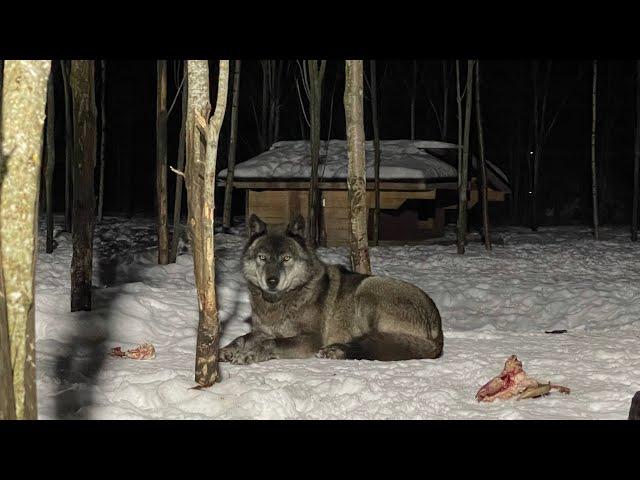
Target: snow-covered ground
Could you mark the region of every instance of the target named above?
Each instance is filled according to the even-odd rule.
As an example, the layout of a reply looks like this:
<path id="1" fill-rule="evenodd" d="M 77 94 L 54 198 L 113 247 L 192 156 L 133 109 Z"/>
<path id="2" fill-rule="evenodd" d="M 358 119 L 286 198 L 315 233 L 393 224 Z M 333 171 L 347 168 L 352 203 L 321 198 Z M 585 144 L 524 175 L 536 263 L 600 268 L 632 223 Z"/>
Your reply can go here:
<path id="1" fill-rule="evenodd" d="M 412 281 L 430 294 L 441 311 L 445 333 L 445 353 L 440 359 L 395 362 L 339 361 L 319 359 L 271 361 L 247 366 L 221 365 L 222 381 L 208 390 L 192 390 L 197 317 L 192 257 L 183 248 L 176 265 L 156 265 L 155 229 L 152 221 L 108 219 L 96 228 L 94 271 L 94 311 L 69 314 L 70 235 L 56 230 L 57 247 L 52 255 L 45 254 L 42 229 L 37 269 L 37 370 L 39 418 L 145 419 L 149 418 L 198 419 L 220 418 L 267 419 L 623 419 L 627 416 L 631 398 L 640 385 L 640 246 L 630 243 L 626 229 L 603 229 L 603 241 L 594 242 L 588 228 L 543 228 L 538 234 L 516 227 L 497 231 L 505 241 L 488 254 L 480 243 L 471 243 L 465 256 L 455 254 L 455 246 L 429 245 L 371 247 L 373 272 Z M 244 239 L 241 235 L 216 235 L 217 283 L 224 344 L 249 330 L 250 306 L 238 262 Z M 478 404 L 473 397 L 480 386 L 500 372 L 508 355 L 517 354 L 530 376 L 571 387 L 571 395 L 554 394 L 538 399 Z M 107 349 L 119 345 L 129 348 L 147 340 L 156 346 L 157 358 L 146 362 L 107 357 Z M 323 248 L 319 254 L 329 262 L 347 264 L 347 248 Z M 567 334 L 544 334 L 550 329 L 567 329 Z"/>

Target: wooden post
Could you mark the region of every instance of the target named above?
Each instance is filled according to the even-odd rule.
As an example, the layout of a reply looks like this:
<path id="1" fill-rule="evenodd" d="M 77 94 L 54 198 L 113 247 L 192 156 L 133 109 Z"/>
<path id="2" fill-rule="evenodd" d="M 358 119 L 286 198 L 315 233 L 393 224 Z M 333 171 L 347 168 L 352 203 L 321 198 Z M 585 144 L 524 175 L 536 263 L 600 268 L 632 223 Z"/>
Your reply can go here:
<path id="1" fill-rule="evenodd" d="M 157 67 L 156 141 L 156 197 L 157 219 L 156 218 L 158 241 L 158 264 L 165 265 L 169 263 L 168 225 L 167 172 L 167 124 L 168 120 L 167 107 L 167 60 L 157 60 Z"/>
<path id="2" fill-rule="evenodd" d="M 14 408 L 7 408 L 6 403 L 12 394 L 6 392 L 0 395 L 0 402 L 6 409 L 0 416 L 11 419 L 14 410 L 16 419 L 37 419 L 35 328 L 35 270 L 37 253 L 38 207 L 44 126 L 48 78 L 50 74 L 51 60 L 7 60 L 4 65 L 2 99 L 1 131 L 2 135 L 2 175 L 0 182 L 0 255 L 2 262 L 2 304 L 0 318 L 0 369 L 6 370 L 6 349 L 9 344 Z M 7 372 L 3 371 L 1 376 L 5 377 L 0 384 L 6 387 Z M 6 319 L 2 319 L 2 308 L 6 308 Z"/>
<path id="3" fill-rule="evenodd" d="M 74 135 L 75 139 L 73 166 L 73 182 L 74 186 L 72 226 L 73 252 L 71 264 L 71 311 L 91 310 L 91 296 L 93 240 L 95 221 L 94 173 L 96 161 L 97 113 L 95 98 L 95 63 L 90 60 L 73 60 L 71 64 L 70 81 L 73 100 Z"/>
<path id="4" fill-rule="evenodd" d="M 195 380 L 202 387 L 212 386 L 218 378 L 219 324 L 215 293 L 214 220 L 215 171 L 218 139 L 227 103 L 229 60 L 220 60 L 217 99 L 214 114 L 207 125 L 210 112 L 208 61 L 191 61 L 187 63 L 188 77 L 187 156 L 185 179 L 189 209 L 188 225 L 194 260 L 194 269 L 199 305 L 199 320 L 196 351 Z"/>
<path id="5" fill-rule="evenodd" d="M 345 89 L 344 98 L 348 152 L 348 176 L 347 183 L 350 208 L 349 212 L 350 224 L 350 250 L 351 264 L 354 271 L 366 274 L 371 274 L 371 269 L 369 256 L 367 222 L 368 218 L 368 205 L 366 187 L 365 138 L 363 112 L 363 60 L 346 60 L 346 66 Z"/>
<path id="6" fill-rule="evenodd" d="M 233 190 L 234 174 L 236 159 L 237 135 L 240 84 L 241 72 L 241 60 L 236 60 L 234 70 L 233 94 L 231 116 L 231 129 L 230 133 L 227 172 L 227 176 L 225 186 L 225 192 L 223 214 L 223 229 L 229 231 L 231 224 L 232 196 Z"/>

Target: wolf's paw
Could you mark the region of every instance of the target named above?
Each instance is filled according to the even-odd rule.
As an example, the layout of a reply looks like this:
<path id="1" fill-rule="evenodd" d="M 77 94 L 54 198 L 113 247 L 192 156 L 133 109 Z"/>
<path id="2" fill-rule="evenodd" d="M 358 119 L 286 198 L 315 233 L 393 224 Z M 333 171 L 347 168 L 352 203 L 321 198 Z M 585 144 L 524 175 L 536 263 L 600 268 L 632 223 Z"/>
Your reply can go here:
<path id="1" fill-rule="evenodd" d="M 343 344 L 335 344 L 329 345 L 322 348 L 316 353 L 316 358 L 337 359 L 347 359 L 348 346 Z"/>
<path id="2" fill-rule="evenodd" d="M 249 348 L 237 348 L 239 347 L 232 348 L 228 351 L 221 351 L 220 359 L 237 365 L 243 365 L 265 361 L 276 358 L 273 352 L 272 344 L 269 340 L 254 345 Z"/>

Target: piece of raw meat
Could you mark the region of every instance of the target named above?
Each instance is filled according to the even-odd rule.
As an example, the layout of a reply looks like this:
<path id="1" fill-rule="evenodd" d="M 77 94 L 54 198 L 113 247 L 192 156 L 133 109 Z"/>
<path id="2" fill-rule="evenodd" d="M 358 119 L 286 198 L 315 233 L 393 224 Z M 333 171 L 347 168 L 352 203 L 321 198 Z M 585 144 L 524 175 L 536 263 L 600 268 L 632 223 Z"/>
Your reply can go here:
<path id="1" fill-rule="evenodd" d="M 476 395 L 476 400 L 484 402 L 491 402 L 497 398 L 506 399 L 518 396 L 517 400 L 536 397 L 548 394 L 551 389 L 557 389 L 561 392 L 566 394 L 570 393 L 570 389 L 559 385 L 554 385 L 550 383 L 541 383 L 527 375 L 522 366 L 522 362 L 518 360 L 517 356 L 511 355 L 506 361 L 503 371 L 480 388 Z"/>
<path id="2" fill-rule="evenodd" d="M 124 357 L 138 360 L 142 360 L 151 359 L 155 358 L 155 349 L 153 345 L 149 343 L 145 343 L 136 347 L 136 348 L 125 351 L 122 351 L 121 347 L 115 347 L 111 349 L 110 354 L 111 356 L 120 357 Z"/>

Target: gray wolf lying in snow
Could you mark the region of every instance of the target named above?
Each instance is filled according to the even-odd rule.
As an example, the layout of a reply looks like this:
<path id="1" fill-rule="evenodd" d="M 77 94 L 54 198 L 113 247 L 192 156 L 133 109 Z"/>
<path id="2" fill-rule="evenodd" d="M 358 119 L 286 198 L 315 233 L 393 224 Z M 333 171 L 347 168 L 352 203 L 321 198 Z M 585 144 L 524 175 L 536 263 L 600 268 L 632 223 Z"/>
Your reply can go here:
<path id="1" fill-rule="evenodd" d="M 237 364 L 246 364 L 274 359 L 318 357 L 336 359 L 362 359 L 386 361 L 431 358 L 440 357 L 443 347 L 443 335 L 439 311 L 430 297 L 416 286 L 393 278 L 370 276 L 352 272 L 343 267 L 323 263 L 307 245 L 304 236 L 305 222 L 301 215 L 294 219 L 284 232 L 275 231 L 253 214 L 249 221 L 249 238 L 243 252 L 243 273 L 248 283 L 252 312 L 252 332 L 238 338 L 220 350 L 220 360 Z"/>

